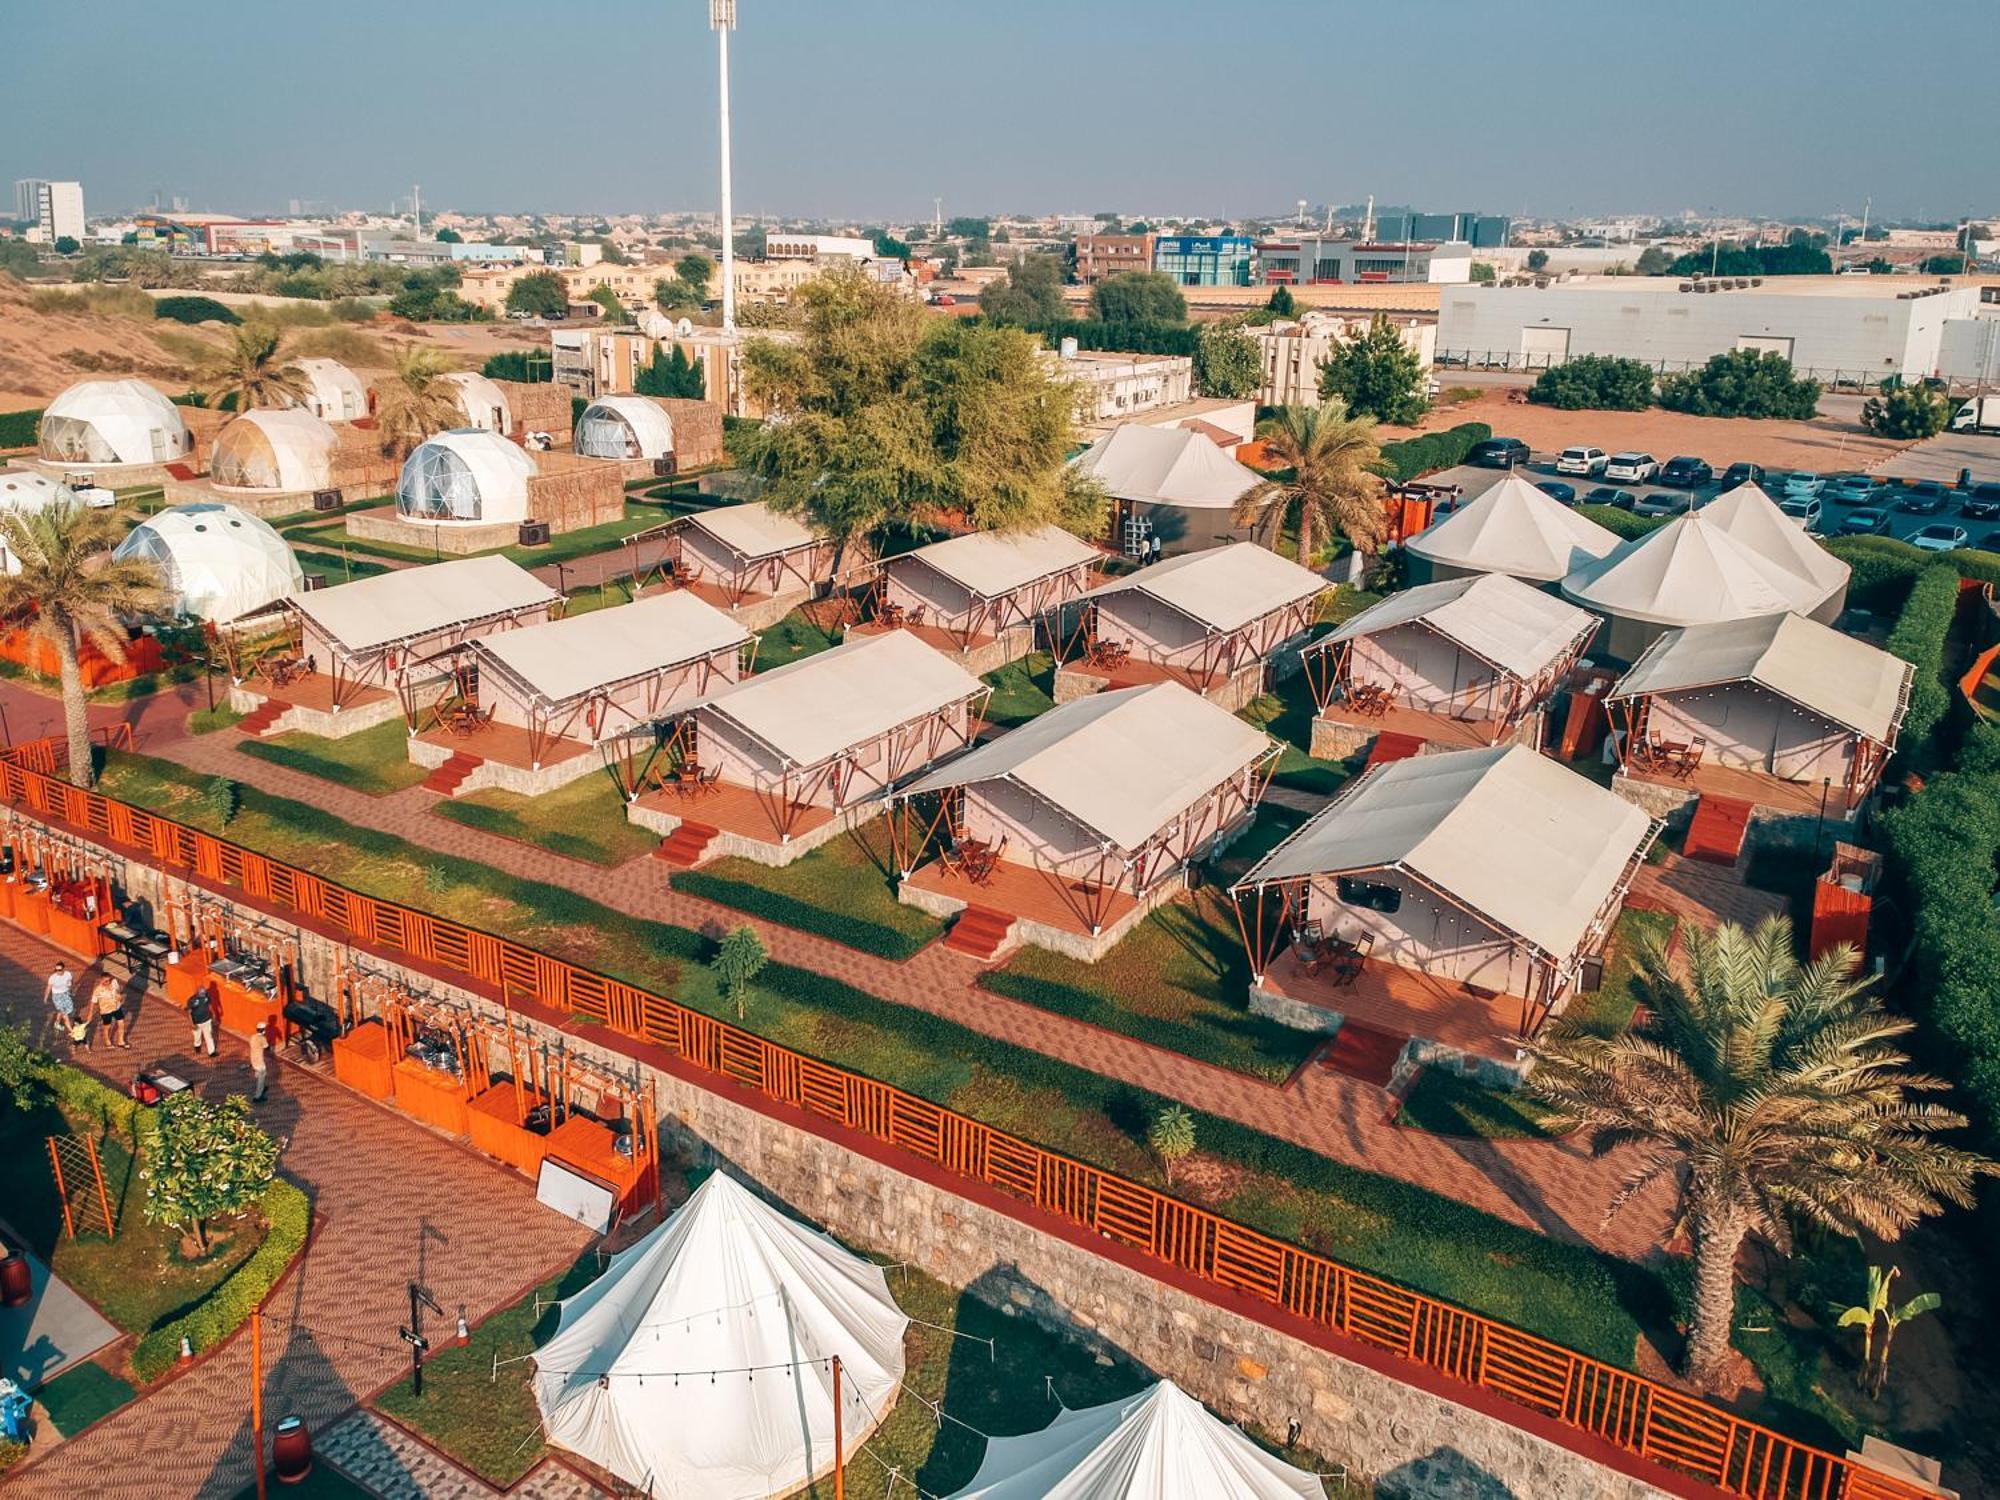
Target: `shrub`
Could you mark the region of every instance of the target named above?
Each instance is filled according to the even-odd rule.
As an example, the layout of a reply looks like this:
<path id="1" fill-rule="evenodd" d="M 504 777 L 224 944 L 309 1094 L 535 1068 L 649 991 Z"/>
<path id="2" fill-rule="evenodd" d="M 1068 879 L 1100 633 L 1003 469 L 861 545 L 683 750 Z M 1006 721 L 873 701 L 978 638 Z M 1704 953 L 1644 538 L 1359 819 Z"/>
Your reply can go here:
<path id="1" fill-rule="evenodd" d="M 1157 1111 L 1150 1122 L 1147 1133 L 1148 1145 L 1160 1161 L 1166 1181 L 1171 1187 L 1177 1165 L 1195 1150 L 1197 1133 L 1193 1118 L 1183 1106 L 1174 1103 Z"/>
<path id="2" fill-rule="evenodd" d="M 716 975 L 726 997 L 735 1004 L 739 1020 L 743 1018 L 749 985 L 768 964 L 768 953 L 760 937 L 751 927 L 744 925 L 731 930 L 720 942 L 713 964 Z"/>
<path id="3" fill-rule="evenodd" d="M 178 295 L 157 299 L 155 303 L 156 318 L 193 325 L 213 321 L 233 325 L 243 321 L 233 309 L 211 297 L 195 295 Z"/>
<path id="4" fill-rule="evenodd" d="M 1888 649 L 1915 668 L 1900 744 L 1902 752 L 1920 759 L 1935 747 L 1931 743 L 1951 708 L 1951 697 L 1944 680 L 1946 644 L 1956 613 L 1961 578 L 1956 566 L 1941 561 L 1924 569 L 1914 581 L 1887 642 Z"/>
<path id="5" fill-rule="evenodd" d="M 186 1335 L 196 1355 L 216 1346 L 236 1331 L 251 1316 L 304 1247 L 310 1223 L 310 1206 L 305 1192 L 283 1180 L 271 1182 L 258 1204 L 268 1227 L 264 1242 L 204 1300 L 185 1314 L 144 1334 L 131 1354 L 132 1371 L 143 1382 L 151 1382 L 167 1372 L 178 1358 L 181 1338 Z"/>
<path id="6" fill-rule="evenodd" d="M 1617 507 L 1593 504 L 1581 504 L 1576 507 L 1577 513 L 1625 540 L 1645 535 L 1664 523 L 1667 518 L 1641 516 Z"/>
<path id="7" fill-rule="evenodd" d="M 1942 393 L 1927 386 L 1899 384 L 1864 402 L 1861 417 L 1863 425 L 1876 435 L 1899 440 L 1919 440 L 1933 437 L 1943 430 L 1950 415 L 1950 404 Z"/>
<path id="8" fill-rule="evenodd" d="M 1816 415 L 1822 386 L 1815 380 L 1798 376 L 1789 361 L 1778 353 L 1741 349 L 1713 356 L 1701 369 L 1665 376 L 1659 382 L 1659 403 L 1670 410 L 1704 416 L 1808 420 Z"/>
<path id="9" fill-rule="evenodd" d="M 1486 423 L 1471 422 L 1403 441 L 1382 445 L 1383 472 L 1394 482 L 1407 482 L 1422 475 L 1461 464 L 1474 445 L 1491 437 L 1492 429 Z"/>
<path id="10" fill-rule="evenodd" d="M 1064 319 L 1055 321 L 1026 323 L 1020 326 L 1042 338 L 1050 348 L 1058 348 L 1065 338 L 1074 338 L 1080 350 L 1178 355 L 1192 358 L 1198 350 L 1198 331 L 1182 323 L 1086 319 Z"/>
<path id="11" fill-rule="evenodd" d="M 550 382 L 553 377 L 552 355 L 542 350 L 504 351 L 490 356 L 483 364 L 481 372 L 486 378 L 527 383 Z"/>
<path id="12" fill-rule="evenodd" d="M 1650 366 L 1639 360 L 1585 354 L 1542 371 L 1529 391 L 1529 401 L 1562 409 L 1644 410 L 1653 404 L 1654 374 Z"/>
<path id="13" fill-rule="evenodd" d="M 42 414 L 40 409 L 0 413 L 0 449 L 31 447 L 38 441 L 39 420 Z"/>
<path id="14" fill-rule="evenodd" d="M 190 1091 L 171 1096 L 157 1109 L 157 1131 L 141 1172 L 146 1182 L 144 1211 L 148 1222 L 185 1227 L 205 1248 L 209 1219 L 241 1211 L 259 1198 L 274 1178 L 278 1143 L 254 1123 L 249 1102 L 241 1095 L 229 1095 L 216 1104 Z"/>

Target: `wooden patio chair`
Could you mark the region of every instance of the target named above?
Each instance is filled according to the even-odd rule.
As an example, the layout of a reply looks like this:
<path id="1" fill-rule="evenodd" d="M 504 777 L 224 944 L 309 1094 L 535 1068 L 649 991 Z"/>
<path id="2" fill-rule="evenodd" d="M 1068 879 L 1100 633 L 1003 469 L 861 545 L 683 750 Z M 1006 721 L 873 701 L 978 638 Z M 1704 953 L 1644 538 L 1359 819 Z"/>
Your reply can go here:
<path id="1" fill-rule="evenodd" d="M 925 622 L 927 611 L 925 606 L 920 605 L 910 607 L 907 612 L 903 623 L 912 628 L 922 626 Z"/>
<path id="2" fill-rule="evenodd" d="M 1357 982 L 1366 968 L 1375 940 L 1374 933 L 1363 932 L 1353 942 L 1343 944 L 1343 950 L 1335 961 L 1335 973 L 1334 982 L 1337 987 L 1346 988 Z"/>
<path id="3" fill-rule="evenodd" d="M 719 795 L 721 791 L 720 783 L 721 766 L 718 764 L 699 771 L 694 783 L 697 796 Z"/>
<path id="4" fill-rule="evenodd" d="M 1685 777 L 1692 777 L 1701 765 L 1708 748 L 1708 742 L 1705 736 L 1695 736 L 1682 752 L 1680 760 L 1680 772 Z"/>

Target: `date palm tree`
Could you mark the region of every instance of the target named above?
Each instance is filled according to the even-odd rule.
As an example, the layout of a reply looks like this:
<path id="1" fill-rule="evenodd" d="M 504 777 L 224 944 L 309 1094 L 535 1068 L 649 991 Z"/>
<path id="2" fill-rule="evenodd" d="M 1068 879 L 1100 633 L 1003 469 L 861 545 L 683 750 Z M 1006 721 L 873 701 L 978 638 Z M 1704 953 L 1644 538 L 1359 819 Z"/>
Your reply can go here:
<path id="1" fill-rule="evenodd" d="M 309 381 L 301 369 L 284 357 L 282 329 L 254 319 L 231 330 L 227 346 L 206 365 L 201 375 L 218 407 L 232 399 L 236 412 L 299 404 L 309 389 Z"/>
<path id="2" fill-rule="evenodd" d="M 1380 500 L 1385 483 L 1376 471 L 1382 457 L 1373 418 L 1350 416 L 1343 401 L 1331 397 L 1318 407 L 1288 405 L 1258 427 L 1259 436 L 1280 471 L 1290 471 L 1290 479 L 1271 479 L 1245 493 L 1236 505 L 1235 524 L 1265 529 L 1274 543 L 1288 514 L 1297 513 L 1299 562 L 1310 567 L 1322 536 L 1343 532 L 1359 551 L 1370 552 L 1379 544 L 1386 528 Z"/>
<path id="3" fill-rule="evenodd" d="M 1938 1080 L 1913 1072 L 1896 1042 L 1913 1024 L 1888 1014 L 1852 972 L 1856 954 L 1842 947 L 1803 967 L 1793 955 L 1791 924 L 1773 917 L 1751 932 L 1727 924 L 1711 936 L 1689 928 L 1683 974 L 1675 973 L 1659 943 L 1641 951 L 1641 974 L 1652 1018 L 1643 1028 L 1609 1040 L 1564 1025 L 1522 1044 L 1537 1062 L 1527 1088 L 1552 1108 L 1556 1128 L 1587 1128 L 1595 1153 L 1633 1147 L 1634 1164 L 1613 1201 L 1612 1214 L 1664 1176 L 1678 1180 L 1681 1223 L 1693 1241 L 1695 1288 L 1685 1374 L 1699 1390 L 1718 1389 L 1728 1366 L 1738 1253 L 1753 1232 L 1789 1254 L 1794 1223 L 1891 1239 L 1947 1203 L 1968 1204 L 1974 1179 L 1995 1165 L 1934 1138 L 1965 1123 L 1962 1115 L 1911 1097 L 1943 1088 Z"/>
<path id="4" fill-rule="evenodd" d="M 22 619 L 29 634 L 48 643 L 58 659 L 68 747 L 68 779 L 81 788 L 94 782 L 86 696 L 81 669 L 81 646 L 86 638 L 113 661 L 125 659 L 125 636 L 120 619 L 166 613 L 174 599 L 155 563 L 139 560 L 114 561 L 110 554 L 124 534 L 125 523 L 116 511 L 89 509 L 77 502 L 63 502 L 32 512 L 0 509 L 0 539 L 19 564 L 19 572 L 0 576 L 0 616 Z"/>
<path id="5" fill-rule="evenodd" d="M 411 347 L 397 353 L 392 375 L 378 392 L 376 419 L 385 454 L 403 459 L 433 434 L 464 424 L 464 413 L 453 385 L 441 378 L 453 369 L 452 361 L 437 351 Z"/>

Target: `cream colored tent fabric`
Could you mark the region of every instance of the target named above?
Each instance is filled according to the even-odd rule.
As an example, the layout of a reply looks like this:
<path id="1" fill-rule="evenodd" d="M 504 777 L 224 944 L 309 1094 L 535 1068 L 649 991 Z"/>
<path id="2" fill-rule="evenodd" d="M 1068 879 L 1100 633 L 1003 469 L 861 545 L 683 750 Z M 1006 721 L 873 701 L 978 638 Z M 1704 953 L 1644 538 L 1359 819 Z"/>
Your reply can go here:
<path id="1" fill-rule="evenodd" d="M 1669 632 L 1652 643 L 1613 689 L 1608 701 L 1752 682 L 1879 744 L 1892 747 L 1905 710 L 1912 667 L 1893 655 L 1801 615 L 1783 614 L 1743 620 L 1691 626 Z"/>
<path id="2" fill-rule="evenodd" d="M 54 506 L 74 505 L 78 503 L 67 488 L 45 474 L 25 469 L 0 468 L 0 509 L 30 514 Z M 18 574 L 22 564 L 13 554 L 4 536 L 0 536 L 0 574 Z"/>
<path id="3" fill-rule="evenodd" d="M 340 440 L 332 427 L 306 408 L 254 409 L 226 423 L 217 435 L 209 463 L 210 477 L 217 486 L 272 491 L 307 491 L 329 486 L 332 458 Z"/>
<path id="4" fill-rule="evenodd" d="M 558 598 L 555 590 L 512 562 L 497 555 L 459 559 L 384 573 L 295 597 L 289 605 L 314 622 L 325 635 L 350 653 L 358 653 L 486 620 L 546 607 Z"/>
<path id="5" fill-rule="evenodd" d="M 1715 499 L 1700 512 L 1704 523 L 1717 526 L 1753 550 L 1815 586 L 1824 599 L 1847 585 L 1852 569 L 1812 539 L 1798 522 L 1786 516 L 1758 485 L 1744 484 Z"/>
<path id="6" fill-rule="evenodd" d="M 1337 643 L 1375 634 L 1406 624 L 1423 624 L 1494 667 L 1522 679 L 1532 678 L 1596 630 L 1597 617 L 1506 574 L 1494 573 L 1449 579 L 1401 591 L 1355 616 L 1325 639 Z"/>
<path id="7" fill-rule="evenodd" d="M 113 552 L 113 559 L 152 562 L 175 597 L 179 613 L 221 625 L 298 593 L 303 587 L 303 570 L 284 540 L 265 522 L 231 505 L 211 501 L 176 506 L 153 515 L 128 533 Z"/>
<path id="8" fill-rule="evenodd" d="M 1071 462 L 1080 470 L 1096 478 L 1114 498 L 1198 509 L 1230 509 L 1248 491 L 1264 481 L 1258 474 L 1228 456 L 1209 438 L 1194 430 L 1126 424 L 1120 426 Z"/>
<path id="9" fill-rule="evenodd" d="M 368 391 L 362 380 L 346 365 L 333 359 L 308 357 L 293 362 L 306 378 L 308 385 L 302 404 L 306 411 L 328 422 L 353 420 L 368 415 Z"/>
<path id="10" fill-rule="evenodd" d="M 956 663 L 904 630 L 852 638 L 843 645 L 755 676 L 719 692 L 702 706 L 705 711 L 735 724 L 793 767 L 812 767 L 896 728 L 983 693 L 986 687 Z"/>
<path id="11" fill-rule="evenodd" d="M 42 457 L 53 462 L 149 465 L 176 461 L 192 453 L 193 439 L 178 409 L 159 391 L 137 379 L 82 380 L 64 390 L 44 409 L 39 425 L 39 450 Z"/>
<path id="12" fill-rule="evenodd" d="M 1035 1433 L 989 1439 L 984 1459 L 972 1482 L 949 1500 L 1324 1500 L 1324 1489 L 1316 1475 L 1293 1466 L 1260 1448 L 1236 1426 L 1225 1424 L 1171 1382 L 1163 1380 L 1138 1395 L 1087 1409 L 1064 1410 L 1045 1428 Z"/>
<path id="13" fill-rule="evenodd" d="M 943 765 L 910 785 L 911 794 L 1003 779 L 1012 781 L 1125 852 L 1137 850 L 1182 812 L 1265 755 L 1269 738 L 1176 681 L 1099 693 L 1061 705 Z"/>
<path id="14" fill-rule="evenodd" d="M 491 380 L 478 373 L 459 371 L 448 373 L 441 378 L 456 387 L 456 395 L 469 427 L 496 432 L 504 435 L 511 432 L 514 424 L 511 405 L 502 389 Z"/>
<path id="15" fill-rule="evenodd" d="M 822 538 L 796 518 L 775 512 L 767 504 L 761 503 L 729 505 L 695 513 L 687 518 L 686 524 L 699 529 L 715 538 L 745 560 L 769 557 L 816 544 Z"/>
<path id="16" fill-rule="evenodd" d="M 496 432 L 475 428 L 454 429 L 435 435 L 413 451 L 403 464 L 397 490 L 398 511 L 406 518 L 433 523 L 514 523 L 528 518 L 528 481 L 538 473 L 536 462 L 526 450 Z"/>
<path id="17" fill-rule="evenodd" d="M 832 1357 L 841 1359 L 844 1455 L 848 1462 L 895 1403 L 905 1368 L 903 1337 L 909 1321 L 890 1295 L 882 1269 L 779 1211 L 718 1170 L 659 1228 L 613 1259 L 599 1279 L 560 1304 L 558 1330 L 535 1354 L 534 1394 L 550 1441 L 608 1469 L 641 1492 L 665 1500 L 761 1500 L 790 1493 L 834 1467 Z"/>
<path id="18" fill-rule="evenodd" d="M 1047 577 L 1094 561 L 1099 552 L 1060 527 L 1049 526 L 1020 532 L 975 532 L 946 539 L 903 555 L 921 563 L 982 599 L 998 598 Z"/>
<path id="19" fill-rule="evenodd" d="M 1079 597 L 1099 600 L 1131 591 L 1149 595 L 1213 632 L 1229 632 L 1295 603 L 1309 599 L 1331 586 L 1325 578 L 1253 542 L 1239 542 L 1167 559 L 1101 585 Z"/>
<path id="20" fill-rule="evenodd" d="M 1793 611 L 1810 612 L 1825 601 L 1824 590 L 1754 550 L 1697 511 L 1623 544 L 1609 556 L 1583 566 L 1562 581 L 1561 592 L 1572 601 L 1611 616 L 1656 624 L 1687 625 Z"/>
<path id="21" fill-rule="evenodd" d="M 619 606 L 494 634 L 473 642 L 473 652 L 505 673 L 543 703 L 555 704 L 743 645 L 752 635 L 728 616 L 686 591 L 672 591 Z"/>
<path id="22" fill-rule="evenodd" d="M 1402 867 L 1478 914 L 1553 956 L 1574 952 L 1650 832 L 1651 818 L 1635 805 L 1523 745 L 1418 756 L 1371 769 L 1252 869 L 1238 885 Z"/>
<path id="23" fill-rule="evenodd" d="M 573 441 L 574 450 L 581 456 L 619 460 L 634 459 L 657 460 L 674 452 L 673 423 L 666 409 L 650 398 L 634 394 L 614 394 L 598 398 L 585 409 L 576 424 Z"/>
<path id="24" fill-rule="evenodd" d="M 1509 473 L 1484 493 L 1403 543 L 1408 551 L 1433 563 L 1476 572 L 1502 573 L 1539 582 L 1554 582 L 1588 561 L 1605 556 L 1619 544 L 1617 536 L 1560 503 L 1517 474 Z"/>

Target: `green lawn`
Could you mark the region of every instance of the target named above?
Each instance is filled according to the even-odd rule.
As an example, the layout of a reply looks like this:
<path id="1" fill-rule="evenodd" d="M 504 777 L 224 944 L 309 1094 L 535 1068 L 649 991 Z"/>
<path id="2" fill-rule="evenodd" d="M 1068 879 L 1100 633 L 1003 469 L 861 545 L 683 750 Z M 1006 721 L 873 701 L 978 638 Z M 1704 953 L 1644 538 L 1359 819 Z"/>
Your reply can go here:
<path id="1" fill-rule="evenodd" d="M 696 871 L 675 872 L 671 884 L 677 890 L 894 960 L 903 960 L 943 934 L 943 922 L 896 899 L 886 819 L 878 819 L 837 838 L 784 867 L 775 869 L 740 857 L 719 860 Z"/>
<path id="2" fill-rule="evenodd" d="M 72 1437 L 88 1426 L 122 1407 L 135 1397 L 137 1391 L 128 1381 L 95 1363 L 87 1361 L 73 1367 L 41 1387 L 35 1394 L 57 1431 L 65 1437 Z"/>
<path id="3" fill-rule="evenodd" d="M 994 689 L 985 714 L 988 723 L 1004 728 L 1016 727 L 1054 707 L 1052 694 L 1054 669 L 1052 656 L 1038 651 L 987 674 L 981 679 Z"/>
<path id="4" fill-rule="evenodd" d="M 191 734 L 201 735 L 232 728 L 245 717 L 224 702 L 211 709 L 195 710 L 189 717 L 188 727 Z"/>
<path id="5" fill-rule="evenodd" d="M 304 572 L 325 577 L 327 586 L 386 573 L 391 568 L 385 563 L 350 553 L 344 555 L 337 550 L 322 550 L 294 545 L 292 549 Z"/>
<path id="6" fill-rule="evenodd" d="M 1354 773 L 1349 764 L 1314 758 L 1309 752 L 1312 722 L 1316 708 L 1305 674 L 1297 673 L 1256 699 L 1238 715 L 1268 733 L 1281 743 L 1282 752 L 1272 783 L 1295 790 L 1331 796 L 1337 792 Z"/>
<path id="7" fill-rule="evenodd" d="M 515 545 L 494 550 L 497 554 L 526 567 L 538 567 L 614 548 L 628 536 L 660 524 L 673 516 L 668 508 L 628 496 L 619 520 L 556 535 L 548 546 L 526 548 Z M 294 548 L 315 548 L 338 554 L 344 545 L 350 555 L 417 563 L 433 562 L 439 557 L 434 548 L 358 539 L 348 535 L 344 519 L 316 517 L 311 521 L 283 528 L 281 533 Z"/>
<path id="8" fill-rule="evenodd" d="M 1493 1139 L 1546 1138 L 1550 1133 L 1545 1124 L 1546 1110 L 1522 1091 L 1481 1085 L 1443 1067 L 1424 1067 L 1397 1114 L 1397 1124 L 1435 1134 Z"/>
<path id="9" fill-rule="evenodd" d="M 494 834 L 534 844 L 561 856 L 613 867 L 651 852 L 659 843 L 659 835 L 629 822 L 625 816 L 625 801 L 606 773 L 597 770 L 558 790 L 533 797 L 491 788 L 441 800 L 431 809 L 441 817 Z"/>
<path id="10" fill-rule="evenodd" d="M 796 610 L 760 634 L 755 660 L 755 669 L 761 673 L 831 648 L 837 641 L 800 611 Z"/>
<path id="11" fill-rule="evenodd" d="M 268 739 L 243 739 L 238 747 L 242 753 L 308 775 L 315 776 L 370 795 L 386 795 L 417 785 L 429 772 L 409 759 L 407 728 L 400 717 L 353 734 L 333 739 L 302 733 L 288 733 Z"/>

